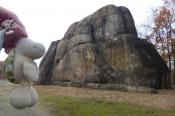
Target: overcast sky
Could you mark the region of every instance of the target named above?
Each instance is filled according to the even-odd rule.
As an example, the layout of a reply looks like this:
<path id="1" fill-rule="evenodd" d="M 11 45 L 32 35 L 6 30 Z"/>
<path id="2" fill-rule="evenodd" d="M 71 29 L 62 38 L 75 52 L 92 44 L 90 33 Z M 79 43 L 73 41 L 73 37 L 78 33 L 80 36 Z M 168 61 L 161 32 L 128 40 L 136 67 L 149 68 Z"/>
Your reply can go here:
<path id="1" fill-rule="evenodd" d="M 104 6 L 109 4 L 113 4 L 117 6 L 126 6 L 131 12 L 134 18 L 136 26 L 144 23 L 148 17 L 148 13 L 150 12 L 150 8 L 155 6 L 159 6 L 162 2 L 161 1 L 163 0 L 59 0 L 6 0 L 0 0 L 0 4 L 1 6 L 10 10 L 14 12 L 25 26 L 29 36 L 29 38 L 42 43 L 44 44 L 46 48 L 48 48 L 51 42 L 62 38 L 64 34 L 70 25 L 74 22 L 78 21 L 99 9 L 100 8 Z M 4 50 L 2 50 L 0 54 L 0 60 L 4 60 L 6 56 L 4 52 Z"/>

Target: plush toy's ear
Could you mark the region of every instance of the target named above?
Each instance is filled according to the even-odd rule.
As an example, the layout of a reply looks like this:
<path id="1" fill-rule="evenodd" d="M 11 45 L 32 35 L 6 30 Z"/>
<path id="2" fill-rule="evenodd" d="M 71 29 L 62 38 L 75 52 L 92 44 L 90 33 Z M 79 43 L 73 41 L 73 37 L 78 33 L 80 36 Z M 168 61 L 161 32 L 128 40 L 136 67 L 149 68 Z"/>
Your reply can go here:
<path id="1" fill-rule="evenodd" d="M 6 58 L 4 62 L 4 66 L 3 73 L 5 77 L 6 78 L 12 83 L 19 84 L 20 82 L 14 78 L 14 68 L 15 54 L 15 50 L 13 50 L 15 49 L 11 50 L 7 58 Z"/>
<path id="2" fill-rule="evenodd" d="M 23 64 L 23 72 L 27 80 L 35 82 L 37 82 L 39 78 L 39 71 L 36 65 L 35 64 L 31 64 L 26 62 L 26 63 Z"/>

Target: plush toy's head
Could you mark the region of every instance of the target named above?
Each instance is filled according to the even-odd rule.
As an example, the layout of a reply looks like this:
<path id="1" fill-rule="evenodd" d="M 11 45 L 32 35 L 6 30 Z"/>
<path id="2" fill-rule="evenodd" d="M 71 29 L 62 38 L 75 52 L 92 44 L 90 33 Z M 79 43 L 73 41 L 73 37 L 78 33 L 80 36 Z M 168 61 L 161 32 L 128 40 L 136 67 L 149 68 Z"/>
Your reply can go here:
<path id="1" fill-rule="evenodd" d="M 17 52 L 22 55 L 26 56 L 32 59 L 32 60 L 40 58 L 44 55 L 45 51 L 45 47 L 41 44 L 33 41 L 29 39 L 21 39 L 17 45 L 15 49 L 16 51 Z"/>
<path id="2" fill-rule="evenodd" d="M 17 65 L 13 65 L 15 64 L 20 64 L 17 62 L 23 62 L 22 64 L 26 63 L 22 60 L 20 60 L 18 59 L 22 57 L 27 57 L 29 59 L 34 60 L 39 58 L 43 56 L 45 51 L 45 47 L 42 44 L 38 43 L 35 42 L 29 39 L 21 39 L 17 45 L 15 49 L 11 50 L 11 51 L 6 59 L 4 63 L 4 74 L 5 76 L 10 82 L 15 83 L 21 83 L 15 79 L 14 76 L 14 71 L 17 70 L 21 70 L 21 68 Z M 19 56 L 21 57 L 16 57 Z M 17 59 L 19 60 L 15 60 L 16 59 Z M 16 61 L 16 63 L 14 62 Z M 18 75 L 17 77 L 19 77 Z"/>

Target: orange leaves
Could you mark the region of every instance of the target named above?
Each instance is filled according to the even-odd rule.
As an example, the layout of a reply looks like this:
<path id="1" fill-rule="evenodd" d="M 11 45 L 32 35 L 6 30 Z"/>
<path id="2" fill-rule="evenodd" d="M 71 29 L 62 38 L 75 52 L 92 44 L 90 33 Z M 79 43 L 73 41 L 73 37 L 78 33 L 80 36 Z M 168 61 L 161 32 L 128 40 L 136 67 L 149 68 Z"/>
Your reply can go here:
<path id="1" fill-rule="evenodd" d="M 151 27 L 152 30 L 148 32 L 147 31 L 148 35 L 145 36 L 146 39 L 152 42 L 155 46 L 157 50 L 162 56 L 162 57 L 170 63 L 171 61 L 175 59 L 175 0 L 163 0 L 163 4 L 161 7 L 153 9 L 152 12 L 152 24 L 147 26 L 147 27 Z M 171 68 L 171 65 L 169 65 L 169 68 Z"/>
<path id="2" fill-rule="evenodd" d="M 172 15 L 170 10 L 165 7 L 161 7 L 161 9 L 156 12 L 158 13 L 156 13 L 154 21 L 155 21 L 155 25 L 158 29 L 167 28 L 168 28 L 169 24 L 170 26 L 172 21 L 171 20 Z"/>

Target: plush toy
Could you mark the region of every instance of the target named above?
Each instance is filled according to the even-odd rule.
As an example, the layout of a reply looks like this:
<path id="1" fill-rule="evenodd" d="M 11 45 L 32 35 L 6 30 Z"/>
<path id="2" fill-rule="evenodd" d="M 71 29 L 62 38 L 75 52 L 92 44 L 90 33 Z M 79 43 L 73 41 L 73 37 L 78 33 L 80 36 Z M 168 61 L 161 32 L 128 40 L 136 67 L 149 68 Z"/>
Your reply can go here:
<path id="1" fill-rule="evenodd" d="M 34 106 L 38 100 L 38 95 L 36 91 L 32 86 L 32 84 L 38 80 L 39 76 L 39 71 L 37 67 L 37 64 L 33 61 L 36 59 L 40 58 L 44 55 L 45 49 L 43 45 L 39 43 L 37 43 L 29 39 L 20 39 L 20 41 L 19 41 L 14 49 L 10 51 L 9 56 L 6 58 L 5 63 L 5 70 L 4 68 L 5 74 L 5 78 L 6 76 L 9 80 L 11 82 L 16 83 L 21 85 L 12 91 L 10 99 L 12 105 L 16 108 L 21 109 Z"/>

